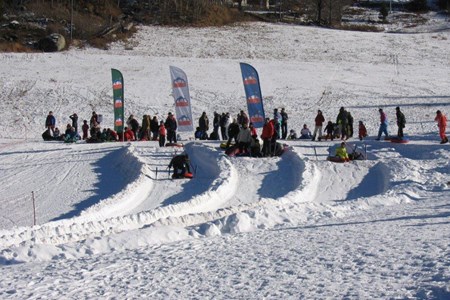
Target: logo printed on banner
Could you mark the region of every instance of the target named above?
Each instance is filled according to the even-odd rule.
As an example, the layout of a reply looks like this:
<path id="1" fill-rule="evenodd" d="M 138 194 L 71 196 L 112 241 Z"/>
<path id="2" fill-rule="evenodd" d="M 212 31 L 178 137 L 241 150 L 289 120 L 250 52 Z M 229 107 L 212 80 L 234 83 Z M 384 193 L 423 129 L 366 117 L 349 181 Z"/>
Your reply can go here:
<path id="1" fill-rule="evenodd" d="M 123 125 L 123 120 L 120 118 L 119 118 L 115 120 L 115 126 L 119 126 L 119 127 Z"/>
<path id="2" fill-rule="evenodd" d="M 179 77 L 177 78 L 173 81 L 173 87 L 175 88 L 179 88 L 186 87 L 186 81 L 183 79 Z"/>
<path id="3" fill-rule="evenodd" d="M 189 93 L 189 88 L 188 79 L 186 73 L 181 69 L 174 66 L 170 66 L 170 75 L 172 87 L 172 94 L 175 104 L 175 114 L 177 117 L 177 131 L 182 132 L 186 132 L 193 131 L 193 122 L 191 107 L 191 99 Z"/>
<path id="4" fill-rule="evenodd" d="M 248 85 L 257 84 L 257 79 L 253 76 L 249 76 L 245 78 L 244 77 L 243 83 L 244 81 L 244 85 Z"/>
<path id="5" fill-rule="evenodd" d="M 260 122 L 264 122 L 264 117 L 261 115 L 257 114 L 250 117 L 250 122 L 255 123 Z"/>
<path id="6" fill-rule="evenodd" d="M 114 130 L 119 133 L 123 133 L 124 117 L 124 108 L 125 104 L 124 93 L 124 79 L 122 74 L 119 70 L 115 69 L 111 69 L 112 80 L 113 94 L 113 98 L 114 118 L 113 116 L 114 124 Z"/>
<path id="7" fill-rule="evenodd" d="M 184 116 L 181 116 L 178 120 L 179 125 L 184 126 L 188 126 L 192 124 L 192 122 L 186 115 L 182 115 Z"/>
<path id="8" fill-rule="evenodd" d="M 123 102 L 122 99 L 118 98 L 119 99 L 115 99 L 114 106 L 116 108 L 121 108 L 123 106 Z"/>
<path id="9" fill-rule="evenodd" d="M 175 102 L 176 104 L 176 106 L 180 107 L 189 106 L 189 101 L 188 103 L 187 99 L 182 96 L 181 96 L 177 98 Z"/>
<path id="10" fill-rule="evenodd" d="M 247 103 L 256 104 L 261 102 L 260 98 L 258 96 L 254 95 L 250 96 L 247 100 Z"/>
<path id="11" fill-rule="evenodd" d="M 244 86 L 245 96 L 248 112 L 249 119 L 253 124 L 255 128 L 259 128 L 263 127 L 264 123 L 265 116 L 264 110 L 262 92 L 261 94 L 260 82 L 258 73 L 255 68 L 248 64 L 244 63 L 240 63 L 241 73 Z"/>
<path id="12" fill-rule="evenodd" d="M 119 80 L 115 81 L 113 83 L 113 90 L 123 89 L 122 88 L 122 82 Z"/>

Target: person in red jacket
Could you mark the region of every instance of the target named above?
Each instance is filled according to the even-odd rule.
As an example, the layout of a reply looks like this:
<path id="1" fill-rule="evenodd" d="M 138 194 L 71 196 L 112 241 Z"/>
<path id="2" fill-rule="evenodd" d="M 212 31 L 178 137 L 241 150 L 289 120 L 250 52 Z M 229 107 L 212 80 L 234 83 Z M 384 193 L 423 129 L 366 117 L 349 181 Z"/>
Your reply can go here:
<path id="1" fill-rule="evenodd" d="M 365 137 L 367 137 L 367 130 L 363 122 L 364 121 L 359 121 L 359 132 L 358 136 L 361 142 Z"/>
<path id="2" fill-rule="evenodd" d="M 448 142 L 448 139 L 445 133 L 447 124 L 447 119 L 445 115 L 439 110 L 436 113 L 435 121 L 436 121 L 439 128 L 439 133 L 441 140 L 441 144 L 444 144 Z"/>
<path id="3" fill-rule="evenodd" d="M 262 151 L 263 157 L 266 157 L 271 156 L 271 140 L 275 133 L 273 122 L 270 122 L 269 118 L 266 118 L 265 121 L 262 132 L 261 137 L 263 140 L 263 146 Z"/>
<path id="4" fill-rule="evenodd" d="M 325 121 L 324 117 L 320 109 L 318 112 L 315 118 L 315 126 L 312 138 L 312 141 L 315 141 L 317 132 L 319 132 L 318 141 L 321 141 L 322 133 L 322 128 L 323 124 Z"/>
<path id="5" fill-rule="evenodd" d="M 250 132 L 251 130 L 251 135 L 253 138 L 257 138 L 257 131 L 252 122 L 250 122 L 249 126 Z"/>
<path id="6" fill-rule="evenodd" d="M 159 145 L 160 147 L 164 147 L 165 146 L 166 136 L 166 130 L 165 126 L 164 121 L 160 121 L 159 132 L 158 131 L 159 137 Z"/>
<path id="7" fill-rule="evenodd" d="M 134 133 L 130 128 L 126 127 L 124 129 L 124 134 L 123 134 L 125 142 L 126 141 L 134 141 L 135 139 Z"/>

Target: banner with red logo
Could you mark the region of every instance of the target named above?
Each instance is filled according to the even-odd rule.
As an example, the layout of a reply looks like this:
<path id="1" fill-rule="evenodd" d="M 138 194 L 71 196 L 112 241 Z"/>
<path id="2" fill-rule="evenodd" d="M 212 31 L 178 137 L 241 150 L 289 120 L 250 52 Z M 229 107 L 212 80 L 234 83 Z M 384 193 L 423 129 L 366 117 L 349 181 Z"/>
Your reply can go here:
<path id="1" fill-rule="evenodd" d="M 259 128 L 263 127 L 265 118 L 263 103 L 262 95 L 260 87 L 260 83 L 258 74 L 255 68 L 248 64 L 244 63 L 240 63 L 241 70 L 245 92 L 248 111 L 250 122 L 253 122 L 254 127 Z"/>
<path id="2" fill-rule="evenodd" d="M 175 114 L 177 122 L 177 127 L 178 131 L 193 131 L 193 123 L 191 107 L 191 101 L 189 93 L 188 82 L 187 77 L 183 70 L 173 66 L 170 66 L 170 71 L 172 86 L 172 94 L 174 98 L 175 102 Z"/>
<path id="3" fill-rule="evenodd" d="M 119 133 L 122 133 L 123 131 L 125 121 L 124 120 L 124 81 L 121 72 L 115 69 L 111 69 L 112 73 L 113 100 L 114 108 L 114 130 Z"/>

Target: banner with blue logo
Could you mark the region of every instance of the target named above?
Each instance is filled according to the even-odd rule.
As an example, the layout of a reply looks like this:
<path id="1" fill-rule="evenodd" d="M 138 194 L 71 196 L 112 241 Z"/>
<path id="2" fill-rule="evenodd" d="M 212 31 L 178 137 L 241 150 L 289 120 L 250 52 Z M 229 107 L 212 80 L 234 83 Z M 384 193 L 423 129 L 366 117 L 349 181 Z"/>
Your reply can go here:
<path id="1" fill-rule="evenodd" d="M 172 86 L 172 94 L 174 98 L 175 102 L 175 114 L 177 122 L 177 131 L 193 131 L 193 123 L 191 107 L 191 101 L 190 97 L 187 77 L 183 70 L 173 66 L 170 66 L 170 70 Z"/>
<path id="2" fill-rule="evenodd" d="M 240 63 L 241 70 L 243 81 L 246 97 L 248 111 L 250 122 L 253 122 L 254 127 L 259 128 L 263 127 L 265 118 L 263 103 L 262 95 L 260 85 L 259 77 L 257 72 L 255 68 L 248 64 L 244 63 Z"/>
<path id="3" fill-rule="evenodd" d="M 124 123 L 124 81 L 122 73 L 118 70 L 114 69 L 111 69 L 112 73 L 113 100 L 114 108 L 114 130 L 119 133 L 123 133 Z"/>

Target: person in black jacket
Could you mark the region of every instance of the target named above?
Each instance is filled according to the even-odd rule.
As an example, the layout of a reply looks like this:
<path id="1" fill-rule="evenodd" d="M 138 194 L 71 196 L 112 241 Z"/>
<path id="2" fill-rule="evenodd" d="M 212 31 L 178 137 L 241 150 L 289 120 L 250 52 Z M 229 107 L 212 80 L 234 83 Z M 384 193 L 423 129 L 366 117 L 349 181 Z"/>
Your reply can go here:
<path id="1" fill-rule="evenodd" d="M 78 117 L 76 113 L 74 113 L 68 117 L 72 120 L 72 126 L 75 130 L 76 133 L 78 133 Z"/>
<path id="2" fill-rule="evenodd" d="M 184 178 L 186 173 L 190 173 L 190 162 L 189 158 L 187 154 L 181 154 L 172 158 L 172 159 L 169 164 L 169 169 L 173 167 L 174 171 L 173 172 L 172 178 Z"/>
<path id="3" fill-rule="evenodd" d="M 154 116 L 150 122 L 150 130 L 152 133 L 152 140 L 154 141 L 158 139 L 159 124 L 157 116 Z"/>
<path id="4" fill-rule="evenodd" d="M 404 137 L 403 128 L 405 128 L 406 122 L 405 116 L 404 115 L 402 111 L 401 113 L 400 107 L 397 106 L 396 109 L 396 114 L 398 130 L 398 136 L 399 138 L 403 138 Z"/>
<path id="5" fill-rule="evenodd" d="M 229 136 L 226 147 L 230 147 L 231 141 L 234 139 L 237 144 L 237 137 L 239 133 L 240 129 L 240 127 L 236 120 L 237 119 L 233 119 L 233 122 L 229 125 L 228 130 L 228 136 Z"/>
<path id="6" fill-rule="evenodd" d="M 170 112 L 169 111 L 168 116 L 164 124 L 167 131 L 167 139 L 169 143 L 177 143 L 176 131 L 177 129 L 177 122 L 174 115 Z"/>
<path id="7" fill-rule="evenodd" d="M 130 127 L 134 134 L 136 140 L 138 140 L 139 123 L 134 117 L 134 115 L 130 115 L 127 121 L 127 125 Z"/>

